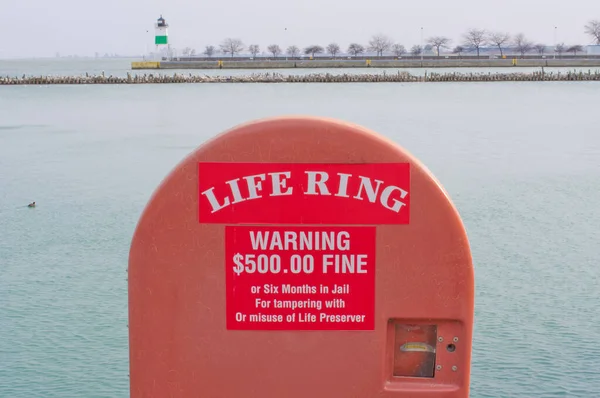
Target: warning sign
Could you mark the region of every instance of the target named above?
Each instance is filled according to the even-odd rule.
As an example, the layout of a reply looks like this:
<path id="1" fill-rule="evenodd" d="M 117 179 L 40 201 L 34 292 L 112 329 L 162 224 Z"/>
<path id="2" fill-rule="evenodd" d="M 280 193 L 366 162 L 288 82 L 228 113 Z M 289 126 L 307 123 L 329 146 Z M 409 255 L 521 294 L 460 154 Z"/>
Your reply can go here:
<path id="1" fill-rule="evenodd" d="M 274 227 L 226 226 L 226 255 L 227 329 L 234 330 L 374 330 L 375 260 L 375 227 Z"/>

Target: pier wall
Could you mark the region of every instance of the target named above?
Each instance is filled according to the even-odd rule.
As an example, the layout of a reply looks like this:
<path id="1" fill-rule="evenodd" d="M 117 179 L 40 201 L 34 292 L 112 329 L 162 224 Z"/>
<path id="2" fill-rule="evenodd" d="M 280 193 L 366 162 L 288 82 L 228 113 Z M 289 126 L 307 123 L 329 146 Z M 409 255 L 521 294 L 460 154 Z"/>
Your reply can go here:
<path id="1" fill-rule="evenodd" d="M 220 59 L 212 61 L 171 61 L 149 62 L 132 62 L 132 69 L 254 69 L 325 68 L 330 69 L 345 68 L 469 68 L 504 67 L 600 67 L 600 59 L 583 59 L 452 59 L 430 60 L 278 60 L 230 61 L 226 59 Z"/>
<path id="2" fill-rule="evenodd" d="M 132 62 L 132 69 L 160 69 L 160 62 L 152 61 L 136 61 Z"/>

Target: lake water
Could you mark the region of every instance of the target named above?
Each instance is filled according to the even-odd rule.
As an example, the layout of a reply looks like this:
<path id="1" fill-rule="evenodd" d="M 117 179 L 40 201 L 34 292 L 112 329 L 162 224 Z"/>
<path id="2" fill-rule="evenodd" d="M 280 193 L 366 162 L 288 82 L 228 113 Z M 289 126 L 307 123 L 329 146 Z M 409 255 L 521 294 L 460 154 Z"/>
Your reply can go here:
<path id="1" fill-rule="evenodd" d="M 471 241 L 476 271 L 476 310 L 470 397 L 600 397 L 600 329 L 597 322 L 600 299 L 600 141 L 598 115 L 600 84 L 593 82 L 526 82 L 518 83 L 368 84 L 266 84 L 95 86 L 0 86 L 0 397 L 15 398 L 50 397 L 128 397 L 127 259 L 131 235 L 150 194 L 175 164 L 205 140 L 227 128 L 252 119 L 285 114 L 306 114 L 333 117 L 361 124 L 394 139 L 426 163 L 450 193 L 464 220 Z M 16 64 L 19 74 L 49 74 L 45 61 L 0 61 L 0 76 L 13 73 Z M 52 63 L 55 73 L 97 73 L 76 63 Z M 101 68 L 127 73 L 128 61 L 108 59 Z M 32 200 L 39 204 L 34 210 L 25 206 Z"/>

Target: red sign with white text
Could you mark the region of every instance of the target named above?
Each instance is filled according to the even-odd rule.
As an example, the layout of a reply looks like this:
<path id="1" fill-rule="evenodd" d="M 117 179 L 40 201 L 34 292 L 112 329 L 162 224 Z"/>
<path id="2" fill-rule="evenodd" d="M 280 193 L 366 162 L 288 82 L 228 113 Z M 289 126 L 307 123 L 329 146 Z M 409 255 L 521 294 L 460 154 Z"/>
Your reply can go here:
<path id="1" fill-rule="evenodd" d="M 226 163 L 199 162 L 199 222 L 204 223 L 245 224 L 252 223 L 283 224 L 408 224 L 410 204 L 410 163 L 344 164 L 278 163 Z"/>
<path id="2" fill-rule="evenodd" d="M 374 330 L 375 288 L 375 227 L 302 227 L 226 226 L 225 266 L 226 270 L 226 317 L 228 330 Z"/>

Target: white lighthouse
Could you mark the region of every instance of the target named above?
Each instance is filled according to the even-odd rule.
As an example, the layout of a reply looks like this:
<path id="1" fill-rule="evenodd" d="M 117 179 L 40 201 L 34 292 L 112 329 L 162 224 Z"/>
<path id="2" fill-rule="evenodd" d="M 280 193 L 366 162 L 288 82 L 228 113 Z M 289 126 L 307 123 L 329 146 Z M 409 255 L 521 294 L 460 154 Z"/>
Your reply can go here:
<path id="1" fill-rule="evenodd" d="M 161 15 L 155 24 L 155 37 L 156 53 L 159 54 L 169 56 L 169 52 L 168 33 L 168 25 L 165 19 Z"/>

